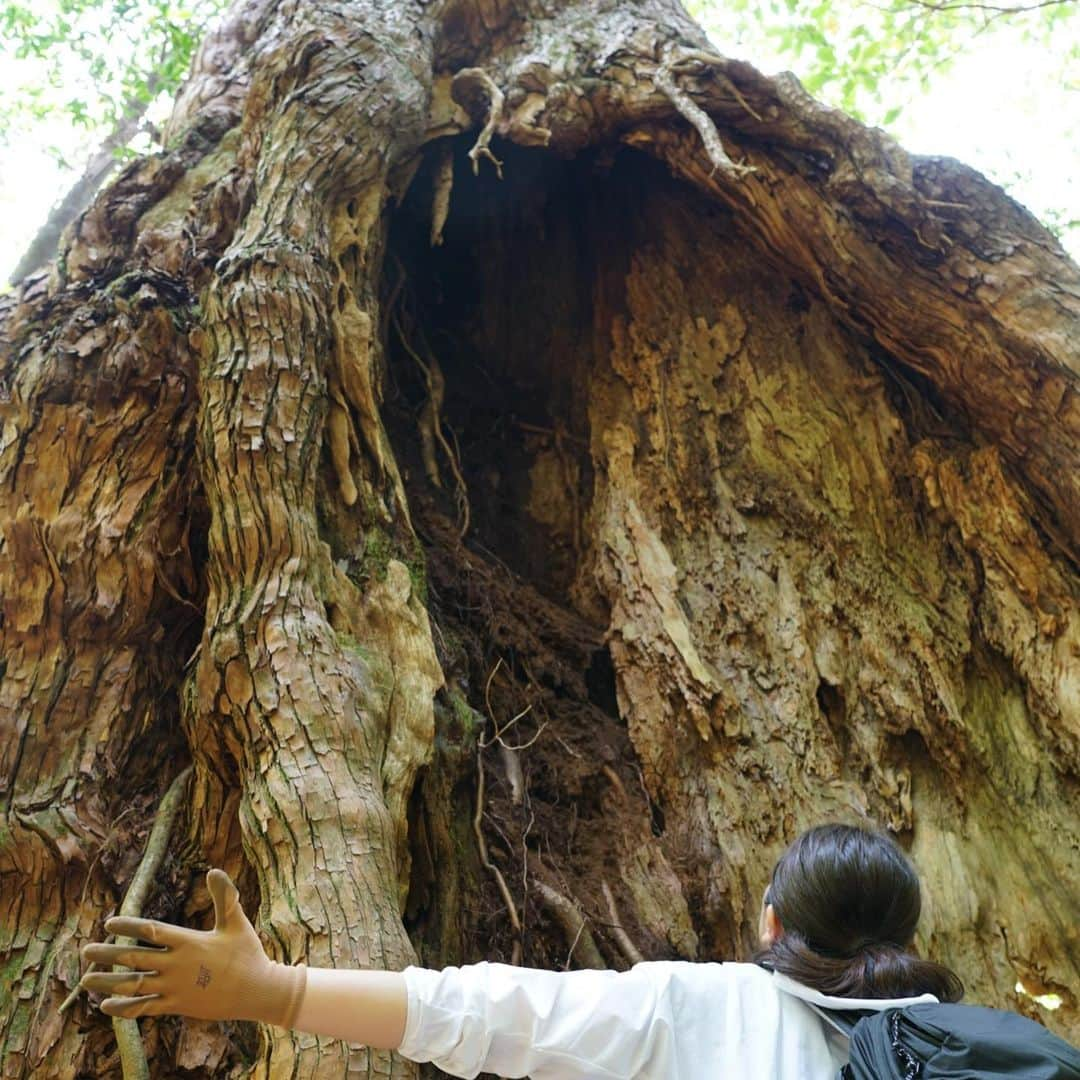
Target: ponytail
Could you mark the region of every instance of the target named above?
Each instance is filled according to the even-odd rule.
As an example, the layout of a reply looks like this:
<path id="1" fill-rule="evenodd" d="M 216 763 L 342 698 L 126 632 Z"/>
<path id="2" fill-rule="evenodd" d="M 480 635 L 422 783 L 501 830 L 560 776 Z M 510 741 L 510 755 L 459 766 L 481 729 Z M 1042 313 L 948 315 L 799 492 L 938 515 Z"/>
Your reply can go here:
<path id="1" fill-rule="evenodd" d="M 848 956 L 830 955 L 815 951 L 796 932 L 786 932 L 768 948 L 758 953 L 753 960 L 767 969 L 786 975 L 803 985 L 830 996 L 865 999 L 892 999 L 930 993 L 943 1002 L 956 1002 L 964 995 L 963 983 L 955 973 L 943 965 L 922 959 L 892 942 L 869 943 Z"/>
<path id="2" fill-rule="evenodd" d="M 757 963 L 830 996 L 870 999 L 898 998 L 929 993 L 946 1002 L 958 1001 L 963 995 L 963 983 L 948 967 L 916 957 L 910 950 L 921 908 L 921 891 L 915 870 L 896 844 L 883 834 L 845 825 L 826 825 L 804 832 L 783 854 L 774 868 L 765 902 L 771 904 L 783 930 L 773 943 L 754 958 Z"/>

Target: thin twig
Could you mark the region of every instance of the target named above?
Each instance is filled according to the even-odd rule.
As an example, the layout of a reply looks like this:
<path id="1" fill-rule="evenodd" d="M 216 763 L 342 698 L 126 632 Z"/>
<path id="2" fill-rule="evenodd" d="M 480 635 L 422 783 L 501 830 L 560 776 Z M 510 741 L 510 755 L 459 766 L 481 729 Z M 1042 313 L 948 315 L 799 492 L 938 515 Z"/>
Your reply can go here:
<path id="1" fill-rule="evenodd" d="M 1017 15 L 1074 2 L 1074 0 L 1043 0 L 1030 4 L 1021 4 L 1013 6 L 1003 5 L 996 5 L 966 0 L 958 0 L 958 2 L 936 2 L 936 0 L 910 0 L 907 6 L 938 12 L 965 10 L 992 12 L 996 15 Z"/>

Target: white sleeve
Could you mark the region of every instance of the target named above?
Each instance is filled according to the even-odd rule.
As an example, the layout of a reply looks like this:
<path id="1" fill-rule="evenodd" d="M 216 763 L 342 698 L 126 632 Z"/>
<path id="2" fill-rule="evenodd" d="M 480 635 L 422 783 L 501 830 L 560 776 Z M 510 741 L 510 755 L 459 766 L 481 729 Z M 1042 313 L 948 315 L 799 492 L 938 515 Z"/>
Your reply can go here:
<path id="1" fill-rule="evenodd" d="M 472 1078 L 484 1070 L 510 1078 L 529 1076 L 537 1080 L 621 1080 L 642 1075 L 672 1076 L 673 1024 L 669 963 L 641 963 L 628 972 L 598 971 L 553 972 L 487 963 L 435 971 L 412 967 L 405 969 L 408 1003 L 407 1023 L 399 1053 L 415 1061 L 432 1062 L 455 1077 Z"/>

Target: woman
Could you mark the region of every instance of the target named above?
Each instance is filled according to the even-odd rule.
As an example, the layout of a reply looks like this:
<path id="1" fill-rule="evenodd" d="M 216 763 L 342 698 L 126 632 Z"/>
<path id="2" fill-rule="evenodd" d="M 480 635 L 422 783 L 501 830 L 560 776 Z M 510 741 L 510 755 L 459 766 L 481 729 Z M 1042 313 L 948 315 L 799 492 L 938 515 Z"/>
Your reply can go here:
<path id="1" fill-rule="evenodd" d="M 238 903 L 237 891 L 223 871 L 211 870 L 207 878 L 217 918 L 214 931 L 200 932 L 142 919 L 110 918 L 106 930 L 150 942 L 149 947 L 94 944 L 83 949 L 84 959 L 136 968 L 132 973 L 90 973 L 81 980 L 85 988 L 111 995 L 100 1006 L 108 1014 L 132 1017 L 172 1012 L 207 1019 L 251 1019 L 394 1050 L 415 1061 L 431 1061 L 453 1076 L 472 1077 L 483 1070 L 507 1077 L 687 1080 L 710 1076 L 800 1078 L 833 1077 L 846 1061 L 846 1042 L 815 1010 L 876 1010 L 923 1001 L 959 999 L 963 985 L 949 969 L 917 958 L 909 952 L 920 910 L 920 888 L 914 870 L 897 846 L 881 833 L 832 824 L 803 833 L 778 860 L 763 901 L 760 924 L 761 951 L 753 963 L 648 962 L 622 973 L 604 971 L 548 972 L 487 963 L 438 971 L 410 967 L 401 973 L 292 967 L 271 962 Z"/>

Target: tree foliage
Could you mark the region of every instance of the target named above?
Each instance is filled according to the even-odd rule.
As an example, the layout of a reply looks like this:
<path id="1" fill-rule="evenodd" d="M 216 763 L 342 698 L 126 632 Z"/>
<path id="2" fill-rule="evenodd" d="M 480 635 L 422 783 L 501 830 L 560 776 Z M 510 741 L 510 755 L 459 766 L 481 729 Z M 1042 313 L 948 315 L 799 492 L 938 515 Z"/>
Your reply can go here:
<path id="1" fill-rule="evenodd" d="M 737 0 L 722 7 L 713 0 L 692 0 L 690 11 L 716 30 L 734 30 L 738 40 L 760 47 L 764 43 L 789 62 L 809 92 L 861 120 L 888 128 L 917 93 L 925 92 L 979 37 L 1006 24 L 1017 41 L 1035 42 L 1048 48 L 1049 63 L 1060 66 L 1061 77 L 1067 81 L 1071 71 L 1075 90 L 1080 91 L 1080 18 L 1080 5 L 1073 0 L 1034 0 L 1030 3 L 988 3 L 941 0 L 887 0 L 881 3 L 864 0 L 839 4 L 823 0 Z"/>
<path id="2" fill-rule="evenodd" d="M 724 52 L 745 56 L 758 63 L 763 55 L 792 70 L 812 95 L 866 122 L 904 137 L 904 114 L 963 58 L 993 35 L 1007 31 L 1011 46 L 1037 45 L 1046 61 L 1039 75 L 1043 85 L 1064 87 L 1069 96 L 1080 96 L 1080 5 L 1074 0 L 1050 0 L 969 2 L 956 0 L 736 0 L 722 5 L 714 0 L 689 0 L 688 6 Z M 1066 242 L 1080 234 L 1080 209 L 1059 191 L 1036 208 L 1039 217 Z M 1032 178 L 1046 164 L 1011 154 L 993 170 L 992 178 L 1012 192 L 1032 189 Z M 1022 94 L 1027 80 L 1021 71 L 1003 73 Z M 1067 115 L 1076 116 L 1075 110 L 1060 117 L 1062 142 L 1069 140 Z"/>
<path id="3" fill-rule="evenodd" d="M 751 58 L 773 54 L 794 71 L 812 94 L 865 122 L 892 130 L 911 101 L 924 92 L 981 36 L 1007 25 L 1017 41 L 1044 44 L 1054 79 L 1080 94 L 1080 4 L 1073 0 L 988 3 L 945 0 L 851 0 L 736 0 L 722 5 L 715 0 L 688 0 L 687 8 L 709 30 L 723 52 L 728 45 Z M 49 152 L 65 167 L 78 171 L 93 148 L 108 144 L 110 153 L 120 157 L 148 148 L 154 137 L 152 101 L 168 102 L 185 76 L 201 35 L 226 5 L 224 0 L 49 0 L 41 4 L 18 0 L 0 5 L 0 56 L 30 63 L 15 64 L 15 88 L 0 98 L 0 142 L 45 120 L 63 117 L 74 128 L 71 140 L 54 140 Z M 1080 227 L 1080 213 L 1065 204 L 1038 207 L 1040 215 L 1063 238 Z M 994 179 L 1010 188 L 1027 182 L 1038 163 L 1024 163 Z"/>
<path id="4" fill-rule="evenodd" d="M 0 131 L 6 137 L 45 119 L 63 116 L 93 144 L 100 143 L 132 113 L 142 112 L 159 96 L 170 100 L 187 73 L 193 53 L 208 23 L 222 11 L 223 0 L 203 0 L 186 6 L 167 0 L 54 0 L 35 3 L 12 2 L 0 6 L 0 52 L 10 59 L 33 62 L 23 66 L 24 76 L 0 103 Z M 75 168 L 82 163 L 68 160 L 69 147 L 54 147 L 54 153 L 67 165 Z"/>

